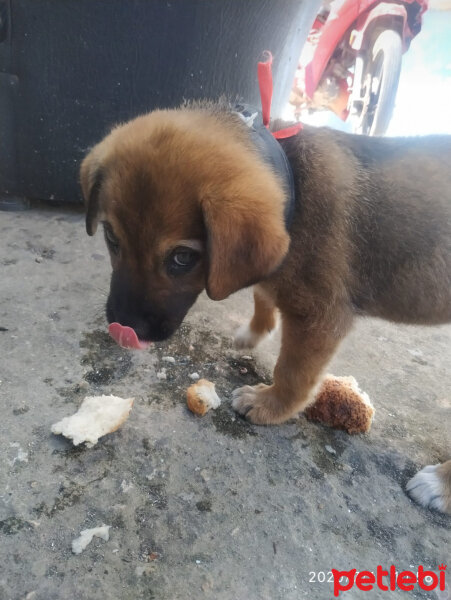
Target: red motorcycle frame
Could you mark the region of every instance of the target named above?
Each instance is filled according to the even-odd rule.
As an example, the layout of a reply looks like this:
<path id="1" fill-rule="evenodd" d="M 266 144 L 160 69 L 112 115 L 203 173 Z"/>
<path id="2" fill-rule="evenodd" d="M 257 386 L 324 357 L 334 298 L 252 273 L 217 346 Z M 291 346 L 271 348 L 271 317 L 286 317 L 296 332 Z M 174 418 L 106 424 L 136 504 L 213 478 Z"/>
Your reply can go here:
<path id="1" fill-rule="evenodd" d="M 422 17 L 428 6 L 428 0 L 335 0 L 326 3 L 314 22 L 302 54 L 290 101 L 296 107 L 295 113 L 298 118 L 303 110 L 331 110 L 344 120 L 351 116 L 355 132 L 376 135 L 382 135 L 388 126 L 394 105 L 401 67 L 402 54 L 408 50 L 411 40 L 421 31 Z"/>

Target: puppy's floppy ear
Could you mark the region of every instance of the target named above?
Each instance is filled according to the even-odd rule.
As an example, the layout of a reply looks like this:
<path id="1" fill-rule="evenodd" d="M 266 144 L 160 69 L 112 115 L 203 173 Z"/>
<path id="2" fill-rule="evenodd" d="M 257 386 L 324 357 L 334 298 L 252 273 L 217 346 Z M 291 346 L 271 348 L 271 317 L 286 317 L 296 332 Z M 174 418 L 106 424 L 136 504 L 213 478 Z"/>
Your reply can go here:
<path id="1" fill-rule="evenodd" d="M 248 194 L 206 198 L 202 202 L 203 217 L 207 232 L 208 272 L 206 286 L 206 291 L 212 300 L 221 300 L 238 290 L 261 281 L 278 267 L 287 253 L 289 244 L 289 236 L 285 228 L 283 212 L 283 198 L 277 198 L 259 188 L 255 197 Z"/>
<path id="2" fill-rule="evenodd" d="M 99 195 L 103 179 L 103 173 L 99 159 L 95 148 L 86 156 L 82 163 L 80 171 L 80 179 L 86 210 L 86 230 L 89 236 L 94 235 L 97 229 L 99 209 Z"/>

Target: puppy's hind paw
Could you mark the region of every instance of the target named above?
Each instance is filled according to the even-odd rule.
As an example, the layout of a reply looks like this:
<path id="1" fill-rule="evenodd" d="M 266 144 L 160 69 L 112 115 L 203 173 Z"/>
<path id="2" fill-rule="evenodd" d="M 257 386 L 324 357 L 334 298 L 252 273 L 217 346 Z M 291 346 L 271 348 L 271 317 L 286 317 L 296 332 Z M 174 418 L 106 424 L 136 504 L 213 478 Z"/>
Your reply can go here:
<path id="1" fill-rule="evenodd" d="M 259 334 L 251 330 L 249 324 L 247 324 L 242 326 L 236 331 L 234 340 L 234 344 L 237 349 L 243 349 L 252 348 L 256 347 L 259 342 L 263 339 L 264 335 Z"/>
<path id="2" fill-rule="evenodd" d="M 406 489 L 411 498 L 426 508 L 431 508 L 442 512 L 451 514 L 451 491 L 447 487 L 446 481 L 442 476 L 441 471 L 444 465 L 429 465 L 425 467 L 414 476 L 407 484 Z"/>
<path id="3" fill-rule="evenodd" d="M 243 325 L 236 331 L 234 340 L 234 344 L 237 349 L 250 349 L 254 348 L 263 340 L 267 337 L 272 335 L 277 328 L 277 322 L 276 325 L 273 329 L 260 333 L 256 332 L 251 329 L 250 324 Z"/>

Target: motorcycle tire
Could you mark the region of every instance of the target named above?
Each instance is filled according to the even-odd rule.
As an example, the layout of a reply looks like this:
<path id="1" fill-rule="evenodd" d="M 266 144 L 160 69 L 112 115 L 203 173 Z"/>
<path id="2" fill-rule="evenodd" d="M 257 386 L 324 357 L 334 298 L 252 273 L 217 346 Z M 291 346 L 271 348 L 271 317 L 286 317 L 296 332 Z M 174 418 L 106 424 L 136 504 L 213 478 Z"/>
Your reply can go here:
<path id="1" fill-rule="evenodd" d="M 358 128 L 358 133 L 369 135 L 384 135 L 389 125 L 393 113 L 400 76 L 402 60 L 402 40 L 400 35 L 396 30 L 387 29 L 378 34 L 369 52 L 369 58 L 367 69 L 371 74 L 371 91 L 369 105 L 361 119 Z"/>

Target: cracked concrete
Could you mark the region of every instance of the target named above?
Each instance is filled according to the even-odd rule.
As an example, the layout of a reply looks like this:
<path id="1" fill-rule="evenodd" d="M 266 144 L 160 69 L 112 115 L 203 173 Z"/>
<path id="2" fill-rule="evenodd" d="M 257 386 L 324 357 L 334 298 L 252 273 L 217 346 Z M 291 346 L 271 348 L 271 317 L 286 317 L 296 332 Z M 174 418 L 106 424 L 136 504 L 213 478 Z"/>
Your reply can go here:
<path id="1" fill-rule="evenodd" d="M 254 427 L 234 415 L 229 402 L 235 386 L 269 380 L 278 349 L 277 335 L 253 352 L 235 352 L 232 347 L 233 331 L 251 315 L 251 293 L 246 290 L 219 304 L 201 297 L 176 335 L 144 352 L 122 351 L 107 335 L 103 309 L 109 281 L 109 263 L 101 236 L 91 239 L 84 234 L 83 214 L 75 210 L 40 207 L 21 213 L 0 213 L 0 348 L 0 600 L 66 600 L 212 599 L 219 600 L 322 600 L 334 597 L 327 574 L 331 568 L 364 570 L 394 564 L 399 570 L 423 565 L 437 572 L 437 564 L 448 561 L 451 538 L 450 518 L 417 507 L 404 493 L 405 482 L 418 468 L 450 457 L 450 357 L 451 327 L 408 328 L 373 320 L 361 320 L 342 346 L 329 371 L 337 375 L 353 374 L 376 406 L 376 419 L 368 436 L 350 436 L 299 418 L 279 427 Z M 102 438 L 94 448 L 77 447 L 50 432 L 51 424 L 76 410 L 85 395 L 102 393 L 136 397 L 131 416 L 118 432 Z M 199 420 L 185 408 L 185 391 L 194 372 L 215 382 L 223 406 Z M 111 524 L 109 541 L 95 537 L 81 555 L 73 555 L 70 545 L 82 529 Z M 406 593 L 374 591 L 365 593 L 365 598 L 405 598 Z M 409 597 L 435 599 L 440 596 L 415 590 Z M 360 598 L 353 590 L 342 597 Z M 156 376 L 165 367 L 166 381 Z M 162 359 L 172 355 L 174 364 Z"/>

